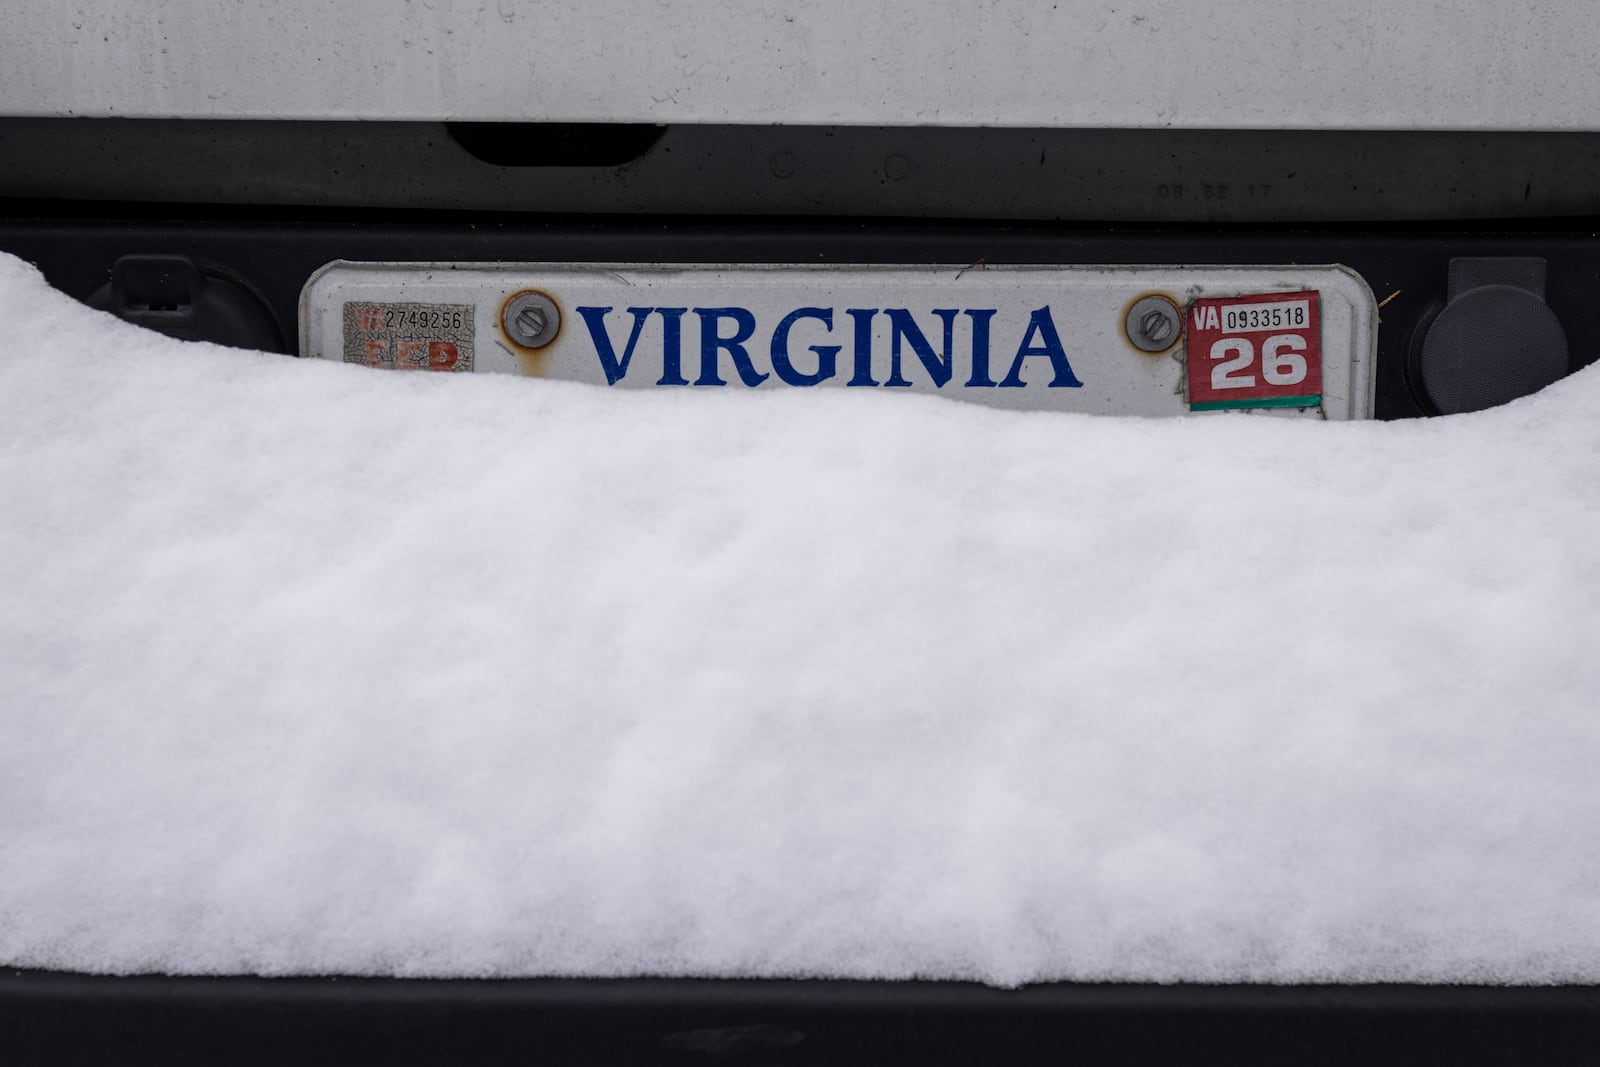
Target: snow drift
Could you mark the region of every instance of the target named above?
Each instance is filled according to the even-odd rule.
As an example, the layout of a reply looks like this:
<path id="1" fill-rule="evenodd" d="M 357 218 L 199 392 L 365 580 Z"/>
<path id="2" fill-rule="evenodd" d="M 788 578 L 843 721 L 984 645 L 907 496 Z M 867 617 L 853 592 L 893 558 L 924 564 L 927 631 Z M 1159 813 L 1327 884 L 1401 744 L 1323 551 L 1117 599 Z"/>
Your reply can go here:
<path id="1" fill-rule="evenodd" d="M 995 412 L 935 399 L 829 394 L 702 396 L 484 377 L 409 376 L 166 340 L 75 304 L 15 258 L 0 259 L 0 709 L 0 964 L 103 972 L 941 977 L 1009 984 L 1040 980 L 1595 982 L 1600 970 L 1600 371 L 1586 370 L 1538 396 L 1483 414 L 1397 424 L 1325 424 L 1240 416 L 1170 421 Z"/>

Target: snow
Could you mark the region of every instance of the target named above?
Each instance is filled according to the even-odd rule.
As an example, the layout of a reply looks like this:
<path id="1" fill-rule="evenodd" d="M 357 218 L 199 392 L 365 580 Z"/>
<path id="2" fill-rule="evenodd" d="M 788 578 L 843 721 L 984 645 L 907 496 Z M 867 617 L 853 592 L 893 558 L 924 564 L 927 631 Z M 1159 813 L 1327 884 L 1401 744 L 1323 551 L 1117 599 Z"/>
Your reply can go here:
<path id="1" fill-rule="evenodd" d="M 933 977 L 1015 984 L 1039 980 L 1600 982 L 1600 418 L 1600 371 L 1589 369 L 1532 398 L 1476 415 L 1392 424 L 1331 424 L 1237 416 L 1169 421 L 1010 413 L 905 396 L 637 393 L 504 377 L 405 375 L 171 341 L 77 305 L 16 259 L 0 256 L 0 770 L 0 964 L 98 972 Z"/>

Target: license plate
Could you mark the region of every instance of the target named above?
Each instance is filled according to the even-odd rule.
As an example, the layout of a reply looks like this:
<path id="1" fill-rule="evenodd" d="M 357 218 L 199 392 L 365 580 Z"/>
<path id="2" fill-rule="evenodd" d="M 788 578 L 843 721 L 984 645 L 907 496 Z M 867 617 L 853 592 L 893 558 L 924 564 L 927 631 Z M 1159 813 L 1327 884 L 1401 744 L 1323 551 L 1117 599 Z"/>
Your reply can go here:
<path id="1" fill-rule="evenodd" d="M 301 292 L 301 355 L 388 369 L 504 373 L 592 383 L 603 387 L 731 390 L 832 387 L 928 393 L 999 407 L 1153 416 L 1239 409 L 1335 420 L 1371 417 L 1377 318 L 1372 292 L 1357 274 L 1341 266 L 700 266 L 549 264 L 334 263 L 318 271 Z"/>

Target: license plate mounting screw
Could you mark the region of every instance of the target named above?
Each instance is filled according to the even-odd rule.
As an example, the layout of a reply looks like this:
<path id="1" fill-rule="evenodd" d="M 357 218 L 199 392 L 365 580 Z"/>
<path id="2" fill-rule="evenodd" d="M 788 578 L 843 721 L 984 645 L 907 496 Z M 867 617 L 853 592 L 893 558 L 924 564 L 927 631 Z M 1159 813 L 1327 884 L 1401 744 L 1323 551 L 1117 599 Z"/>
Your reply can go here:
<path id="1" fill-rule="evenodd" d="M 1124 330 L 1129 341 L 1139 350 L 1151 353 L 1161 353 L 1171 348 L 1178 342 L 1183 320 L 1175 303 L 1165 295 L 1151 294 L 1137 299 L 1129 308 L 1125 319 Z"/>
<path id="2" fill-rule="evenodd" d="M 502 324 L 508 338 L 517 345 L 531 349 L 544 347 L 554 340 L 560 330 L 560 312 L 554 301 L 544 293 L 533 290 L 526 290 L 515 294 L 504 303 L 502 311 Z"/>

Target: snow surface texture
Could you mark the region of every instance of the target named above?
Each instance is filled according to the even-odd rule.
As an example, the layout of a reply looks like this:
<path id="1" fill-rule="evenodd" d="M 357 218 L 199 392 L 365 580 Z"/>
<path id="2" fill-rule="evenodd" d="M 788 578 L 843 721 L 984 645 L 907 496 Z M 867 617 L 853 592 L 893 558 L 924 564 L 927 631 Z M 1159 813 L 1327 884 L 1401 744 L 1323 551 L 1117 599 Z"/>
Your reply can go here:
<path id="1" fill-rule="evenodd" d="M 942 400 L 826 393 L 771 395 L 637 394 L 511 378 L 408 376 L 170 341 L 78 306 L 17 260 L 0 256 L 0 500 L 0 963 L 97 971 L 518 975 L 933 976 L 1012 984 L 1044 979 L 1545 982 L 1600 981 L 1600 370 L 1491 413 L 1399 424 L 1338 425 L 1241 417 L 1159 421 L 995 412 Z"/>

